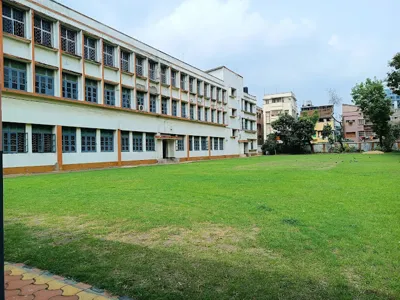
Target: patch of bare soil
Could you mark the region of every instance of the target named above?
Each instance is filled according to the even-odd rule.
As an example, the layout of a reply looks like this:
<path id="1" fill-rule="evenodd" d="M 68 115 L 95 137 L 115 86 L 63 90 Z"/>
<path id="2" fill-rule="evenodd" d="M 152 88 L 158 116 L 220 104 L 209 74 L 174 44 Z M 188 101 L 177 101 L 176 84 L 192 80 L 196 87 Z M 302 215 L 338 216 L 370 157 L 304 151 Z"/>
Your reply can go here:
<path id="1" fill-rule="evenodd" d="M 384 152 L 376 150 L 372 151 L 363 152 L 363 154 L 367 154 L 378 155 L 376 154 L 380 155 L 378 154 L 384 154 Z"/>

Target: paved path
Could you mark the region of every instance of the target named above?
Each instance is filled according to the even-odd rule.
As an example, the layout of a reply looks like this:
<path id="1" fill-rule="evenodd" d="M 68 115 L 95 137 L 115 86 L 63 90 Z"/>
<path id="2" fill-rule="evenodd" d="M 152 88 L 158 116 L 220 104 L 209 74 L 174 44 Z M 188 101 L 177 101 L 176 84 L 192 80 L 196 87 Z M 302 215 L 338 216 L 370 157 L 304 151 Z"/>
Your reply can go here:
<path id="1" fill-rule="evenodd" d="M 6 300 L 101 300 L 118 299 L 118 297 L 113 297 L 108 293 L 83 283 L 78 283 L 59 276 L 37 269 L 33 269 L 21 264 L 11 264 L 5 263 L 5 278 Z"/>

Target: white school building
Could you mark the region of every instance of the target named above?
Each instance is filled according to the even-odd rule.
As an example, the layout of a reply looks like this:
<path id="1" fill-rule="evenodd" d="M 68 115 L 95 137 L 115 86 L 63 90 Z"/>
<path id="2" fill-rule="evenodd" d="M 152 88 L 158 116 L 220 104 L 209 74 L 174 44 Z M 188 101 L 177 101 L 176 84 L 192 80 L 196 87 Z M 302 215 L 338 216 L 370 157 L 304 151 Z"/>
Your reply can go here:
<path id="1" fill-rule="evenodd" d="M 46 172 L 58 170 L 74 170 L 157 163 L 168 161 L 184 161 L 238 157 L 257 153 L 256 108 L 256 97 L 249 94 L 242 76 L 225 67 L 220 67 L 207 71 L 203 71 L 62 5 L 52 0 L 22 0 L 12 1 L 0 0 L 2 12 L 0 47 L 0 78 L 2 95 L 4 174 Z"/>

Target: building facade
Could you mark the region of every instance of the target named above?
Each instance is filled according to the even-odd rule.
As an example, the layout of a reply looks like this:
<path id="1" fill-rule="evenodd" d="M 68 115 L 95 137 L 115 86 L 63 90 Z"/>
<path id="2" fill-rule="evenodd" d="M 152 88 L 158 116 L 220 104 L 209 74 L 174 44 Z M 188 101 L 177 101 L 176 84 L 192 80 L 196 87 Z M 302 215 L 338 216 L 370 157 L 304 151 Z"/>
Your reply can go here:
<path id="1" fill-rule="evenodd" d="M 372 128 L 372 124 L 369 119 L 365 117 L 358 106 L 354 105 L 346 104 L 342 104 L 342 122 L 344 133 L 344 138 L 357 142 L 364 140 L 373 140 L 375 137 L 375 135 Z"/>
<path id="2" fill-rule="evenodd" d="M 287 93 L 283 93 L 264 95 L 263 99 L 264 103 L 263 107 L 264 121 L 265 121 L 264 126 L 264 139 L 273 132 L 271 124 L 274 121 L 278 119 L 281 114 L 287 114 L 292 116 L 297 117 L 298 113 L 297 104 L 297 100 L 293 92 L 289 92 Z"/>
<path id="3" fill-rule="evenodd" d="M 0 58 L 4 66 L 0 71 L 0 82 L 4 82 L 2 90 L 4 164 L 4 174 L 40 172 L 59 170 L 73 170 L 154 163 L 167 159 L 183 161 L 216 158 L 237 157 L 246 153 L 253 135 L 241 127 L 242 118 L 251 119 L 246 112 L 241 110 L 240 103 L 247 97 L 243 92 L 243 79 L 240 75 L 218 76 L 219 70 L 225 75 L 226 68 L 205 72 L 145 44 L 56 2 L 26 0 L 10 1 L 0 0 L 2 15 Z"/>
<path id="4" fill-rule="evenodd" d="M 257 142 L 259 147 L 261 147 L 263 145 L 264 141 L 264 117 L 263 110 L 262 108 L 257 106 L 256 108 L 257 116 Z M 260 149 L 259 150 L 260 152 Z"/>
<path id="5" fill-rule="evenodd" d="M 400 95 L 394 94 L 389 88 L 385 88 L 385 92 L 387 97 L 392 101 L 392 107 L 393 113 L 391 116 L 391 121 L 397 123 L 399 123 L 400 121 Z"/>
<path id="6" fill-rule="evenodd" d="M 331 125 L 333 131 L 335 127 L 333 116 L 334 110 L 334 105 L 325 105 L 317 106 L 313 105 L 311 101 L 307 101 L 301 108 L 301 115 L 305 114 L 308 116 L 312 116 L 316 110 L 318 114 L 319 118 L 315 126 L 315 133 L 313 137 L 313 142 L 323 142 L 327 140 L 322 137 L 322 132 L 325 125 Z"/>

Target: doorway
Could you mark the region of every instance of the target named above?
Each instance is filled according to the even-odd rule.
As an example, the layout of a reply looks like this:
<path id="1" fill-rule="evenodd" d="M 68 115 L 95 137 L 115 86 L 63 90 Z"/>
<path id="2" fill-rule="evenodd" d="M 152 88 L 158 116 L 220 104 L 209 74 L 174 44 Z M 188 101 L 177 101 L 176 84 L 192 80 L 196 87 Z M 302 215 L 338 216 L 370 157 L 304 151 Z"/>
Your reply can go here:
<path id="1" fill-rule="evenodd" d="M 164 140 L 162 141 L 163 155 L 163 159 L 167 159 L 168 157 L 168 140 Z"/>
<path id="2" fill-rule="evenodd" d="M 249 147 L 248 142 L 245 142 L 244 145 L 244 154 L 248 154 L 249 152 Z"/>

